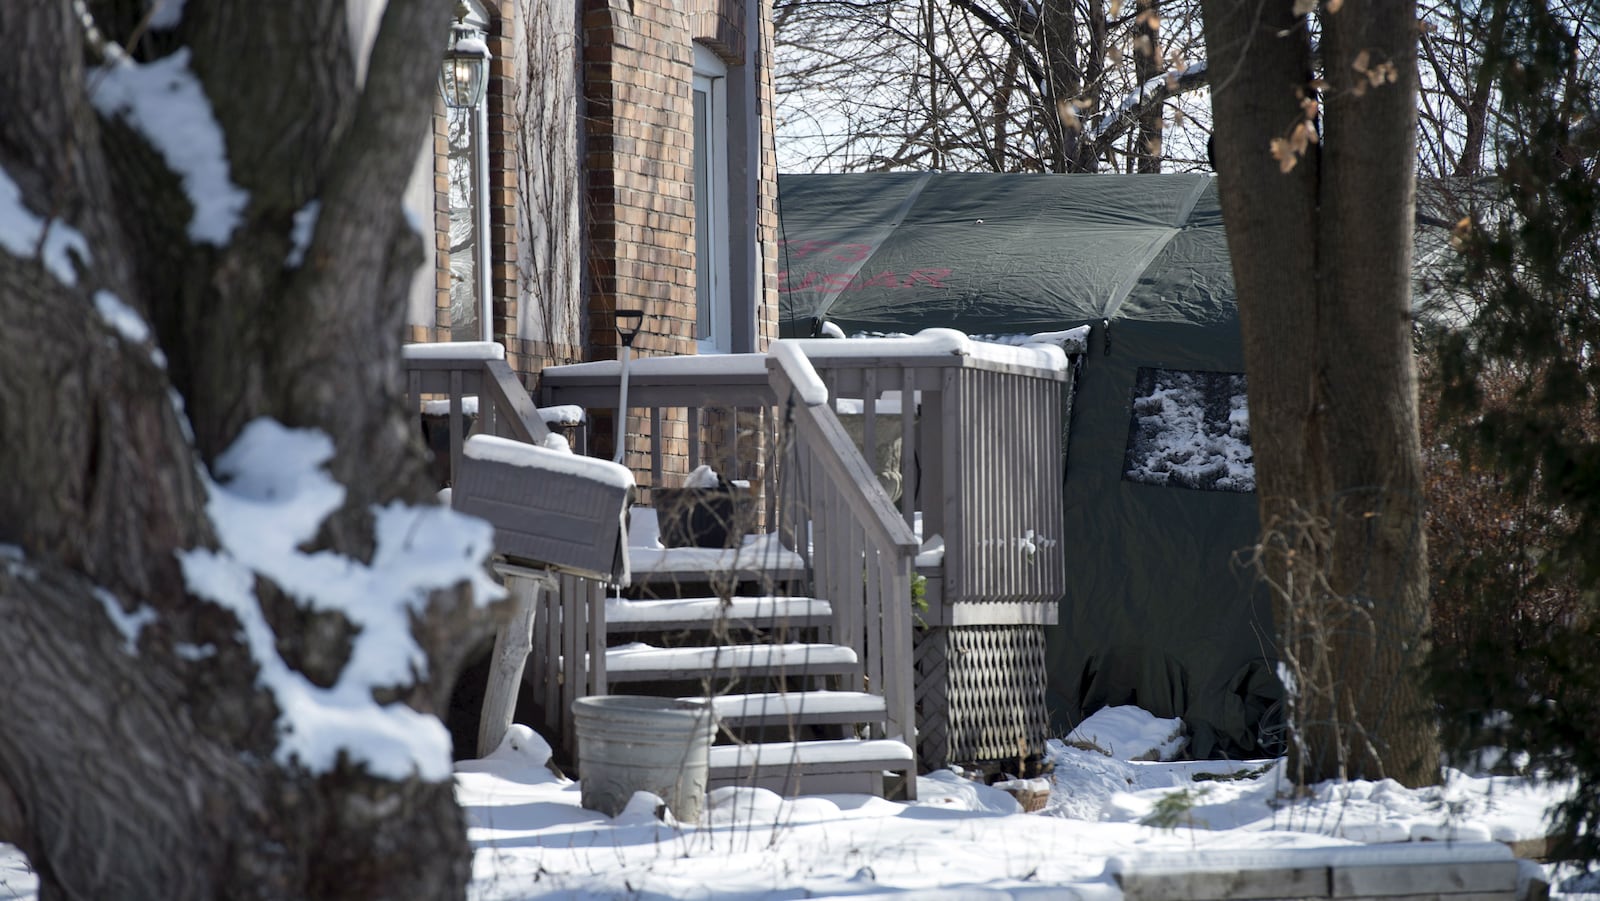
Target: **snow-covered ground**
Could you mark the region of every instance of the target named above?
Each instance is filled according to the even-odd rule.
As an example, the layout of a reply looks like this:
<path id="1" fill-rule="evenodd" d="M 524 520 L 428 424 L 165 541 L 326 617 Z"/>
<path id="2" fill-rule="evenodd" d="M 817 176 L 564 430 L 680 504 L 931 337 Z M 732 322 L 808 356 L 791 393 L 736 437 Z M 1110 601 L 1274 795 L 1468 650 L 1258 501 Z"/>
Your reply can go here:
<path id="1" fill-rule="evenodd" d="M 1113 899 L 1122 897 L 1108 869 L 1117 859 L 1158 850 L 1193 857 L 1198 865 L 1217 852 L 1345 847 L 1365 842 L 1526 840 L 1545 834 L 1544 811 L 1561 790 L 1513 778 L 1472 776 L 1452 770 L 1441 788 L 1412 791 L 1391 782 L 1325 784 L 1298 801 L 1285 798 L 1281 762 L 1136 762 L 1052 741 L 1051 799 L 1039 813 L 1024 814 L 1012 796 L 945 770 L 919 779 L 919 801 L 906 805 L 863 796 L 810 797 L 786 800 L 758 788 L 714 791 L 702 823 L 682 826 L 657 820 L 654 796 L 638 795 L 630 808 L 614 818 L 582 809 L 578 785 L 547 770 L 548 744 L 520 725 L 491 758 L 458 764 L 455 780 L 476 850 L 471 897 L 479 901 L 518 901 L 535 898 L 867 898 L 1002 899 L 1006 898 Z M 1131 758 L 1162 744 L 1172 730 L 1146 714 L 1121 707 L 1085 724 L 1074 736 Z M 37 888 L 24 858 L 10 846 L 0 846 L 0 899 L 33 899 Z M 1577 898 L 1575 882 L 1562 897 Z"/>

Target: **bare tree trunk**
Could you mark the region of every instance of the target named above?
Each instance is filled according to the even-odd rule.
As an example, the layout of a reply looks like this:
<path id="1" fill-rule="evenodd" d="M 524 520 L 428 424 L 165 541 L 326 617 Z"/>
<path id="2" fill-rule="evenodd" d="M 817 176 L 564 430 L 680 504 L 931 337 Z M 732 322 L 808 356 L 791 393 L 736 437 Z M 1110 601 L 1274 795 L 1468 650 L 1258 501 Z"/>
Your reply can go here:
<path id="1" fill-rule="evenodd" d="M 1462 112 L 1465 119 L 1465 137 L 1453 175 L 1462 178 L 1474 178 L 1482 169 L 1484 151 L 1488 130 L 1488 115 L 1493 85 L 1493 73 L 1483 66 L 1476 74 L 1476 80 L 1466 107 Z M 1479 37 L 1482 46 L 1499 46 L 1504 39 L 1508 6 L 1501 4 L 1492 5 L 1486 32 Z"/>
<path id="2" fill-rule="evenodd" d="M 1080 150 L 1083 134 L 1082 124 L 1088 111 L 1079 105 L 1084 99 L 1084 85 L 1078 61 L 1078 27 L 1075 4 L 1070 0 L 1043 0 L 1038 22 L 1038 34 L 1034 42 L 1041 50 L 1045 80 L 1044 98 L 1051 141 L 1050 171 L 1061 173 L 1083 171 Z M 1065 109 L 1070 104 L 1071 113 Z"/>
<path id="3" fill-rule="evenodd" d="M 1325 150 L 1296 130 L 1315 112 L 1308 25 L 1287 0 L 1250 5 L 1208 0 L 1204 15 L 1212 78 L 1216 157 L 1244 333 L 1252 429 L 1263 523 L 1295 532 L 1309 515 L 1328 524 L 1332 538 L 1317 544 L 1312 570 L 1325 574 L 1325 585 L 1300 579 L 1297 592 L 1277 592 L 1275 611 L 1279 635 L 1296 637 L 1278 650 L 1287 659 L 1310 660 L 1328 650 L 1330 686 L 1295 685 L 1297 741 L 1290 741 L 1295 772 L 1303 779 L 1390 776 L 1413 786 L 1437 780 L 1437 739 L 1415 666 L 1423 657 L 1427 627 L 1426 558 L 1423 544 L 1415 381 L 1409 340 L 1416 90 L 1414 5 L 1352 0 L 1322 17 L 1326 88 Z M 1332 602 L 1358 612 L 1361 628 L 1341 631 L 1326 648 L 1316 632 L 1291 628 L 1294 618 Z M 1281 559 L 1268 578 L 1282 588 L 1295 573 Z M 1297 534 L 1275 539 L 1288 546 L 1301 546 Z"/>
<path id="4" fill-rule="evenodd" d="M 305 2 L 187 4 L 178 27 L 133 38 L 144 4 L 103 0 L 88 4 L 102 33 L 90 41 L 69 0 L 0 5 L 0 30 L 18 43 L 0 66 L 0 207 L 41 227 L 36 247 L 0 243 L 0 598 L 0 819 L 39 873 L 42 898 L 447 898 L 463 896 L 470 854 L 449 782 L 380 779 L 349 760 L 321 773 L 275 759 L 279 711 L 234 615 L 189 593 L 177 554 L 215 545 L 203 475 L 250 421 L 263 417 L 329 435 L 336 451 L 327 468 L 346 494 L 309 548 L 369 560 L 374 506 L 426 497 L 419 449 L 403 414 L 397 355 L 404 298 L 420 250 L 399 202 L 423 139 L 449 4 L 440 0 L 388 0 L 363 84 L 357 83 L 345 5 Z M 107 76 L 83 64 L 130 42 L 136 61 L 168 64 L 197 80 L 207 102 L 192 104 L 188 116 L 213 115 L 226 146 L 225 175 L 245 197 L 222 234 L 196 235 L 195 212 L 211 188 L 188 186 L 141 130 L 91 105 Z M 318 686 L 339 678 L 355 628 L 341 613 L 310 610 L 261 577 L 253 589 L 285 662 Z M 436 710 L 454 673 L 453 643 L 468 618 L 463 592 L 440 592 L 413 627 L 429 670 L 380 698 Z M 290 262 L 296 213 L 318 211 L 301 263 Z M 138 614 L 143 628 L 119 628 L 117 621 Z"/>
<path id="5" fill-rule="evenodd" d="M 1138 0 L 1139 13 L 1136 18 L 1135 66 L 1138 83 L 1142 87 L 1165 70 L 1165 62 L 1161 51 L 1160 18 L 1160 0 Z M 1158 104 L 1151 107 L 1140 117 L 1133 153 L 1137 163 L 1135 172 L 1147 174 L 1159 173 L 1162 154 L 1163 128 L 1163 107 Z"/>

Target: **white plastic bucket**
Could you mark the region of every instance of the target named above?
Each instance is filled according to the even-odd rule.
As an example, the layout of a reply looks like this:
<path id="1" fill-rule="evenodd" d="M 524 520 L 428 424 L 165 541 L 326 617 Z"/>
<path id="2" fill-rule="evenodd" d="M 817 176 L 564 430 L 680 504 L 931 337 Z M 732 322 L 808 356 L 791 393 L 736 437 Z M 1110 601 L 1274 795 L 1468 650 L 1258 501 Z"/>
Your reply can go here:
<path id="1" fill-rule="evenodd" d="M 582 807 L 614 816 L 622 811 L 636 791 L 650 791 L 663 799 L 679 822 L 698 822 L 704 802 L 708 771 L 708 755 L 716 724 L 709 703 L 640 696 L 605 695 L 580 698 L 573 702 Z"/>

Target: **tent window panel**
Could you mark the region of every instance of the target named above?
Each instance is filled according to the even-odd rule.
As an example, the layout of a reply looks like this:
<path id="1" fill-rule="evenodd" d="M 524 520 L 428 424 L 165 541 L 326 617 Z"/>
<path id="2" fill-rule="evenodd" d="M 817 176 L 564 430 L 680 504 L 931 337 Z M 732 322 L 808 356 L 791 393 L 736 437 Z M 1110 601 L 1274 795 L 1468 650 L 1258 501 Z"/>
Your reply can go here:
<path id="1" fill-rule="evenodd" d="M 1145 367 L 1139 370 L 1135 384 L 1123 479 L 1140 484 L 1245 493 L 1255 490 L 1253 455 L 1250 443 L 1245 375 L 1241 373 L 1170 370 Z"/>

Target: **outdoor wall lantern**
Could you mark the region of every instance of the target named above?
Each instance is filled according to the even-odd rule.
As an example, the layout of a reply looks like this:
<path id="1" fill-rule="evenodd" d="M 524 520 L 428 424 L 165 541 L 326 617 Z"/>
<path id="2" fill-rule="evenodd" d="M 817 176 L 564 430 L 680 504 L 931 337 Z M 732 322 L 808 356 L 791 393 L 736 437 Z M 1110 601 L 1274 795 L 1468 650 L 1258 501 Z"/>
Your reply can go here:
<path id="1" fill-rule="evenodd" d="M 621 344 L 620 355 L 620 373 L 619 377 L 620 389 L 619 404 L 615 426 L 615 448 L 613 462 L 621 463 L 625 450 L 628 386 L 628 368 L 631 348 L 642 326 L 644 314 L 642 309 L 616 309 L 614 313 L 616 330 Z"/>
<path id="2" fill-rule="evenodd" d="M 481 32 L 470 24 L 458 22 L 453 25 L 450 44 L 443 57 L 439 75 L 439 86 L 444 101 L 449 108 L 468 109 L 476 107 L 482 99 L 488 75 L 489 50 Z"/>

